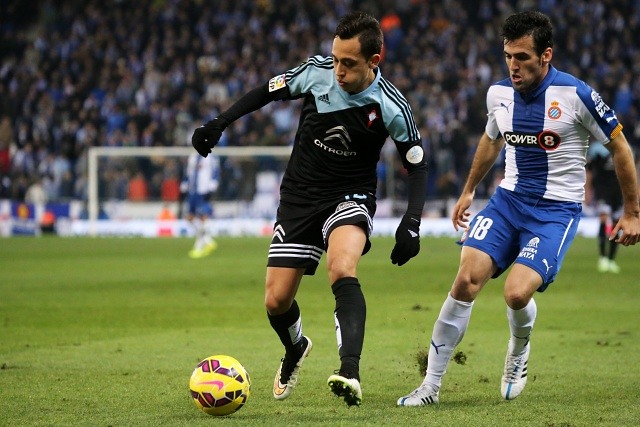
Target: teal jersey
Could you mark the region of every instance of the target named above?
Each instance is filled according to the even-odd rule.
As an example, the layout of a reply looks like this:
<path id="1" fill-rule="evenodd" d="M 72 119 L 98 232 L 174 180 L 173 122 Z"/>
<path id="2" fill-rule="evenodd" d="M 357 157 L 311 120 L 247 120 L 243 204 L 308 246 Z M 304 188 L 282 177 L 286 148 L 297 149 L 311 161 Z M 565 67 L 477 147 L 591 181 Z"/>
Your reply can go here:
<path id="1" fill-rule="evenodd" d="M 303 103 L 299 125 L 290 159 L 281 184 L 281 196 L 308 201 L 310 197 L 316 200 L 329 199 L 348 193 L 363 193 L 374 197 L 377 185 L 376 170 L 382 148 L 388 136 L 395 141 L 405 166 L 409 169 L 424 165 L 420 135 L 407 100 L 391 83 L 382 77 L 379 69 L 375 70 L 376 75 L 372 84 L 360 93 L 350 94 L 341 89 L 336 80 L 332 57 L 313 56 L 299 66 L 271 79 L 269 83 L 269 92 L 275 92 L 276 98 L 282 100 L 303 98 Z"/>

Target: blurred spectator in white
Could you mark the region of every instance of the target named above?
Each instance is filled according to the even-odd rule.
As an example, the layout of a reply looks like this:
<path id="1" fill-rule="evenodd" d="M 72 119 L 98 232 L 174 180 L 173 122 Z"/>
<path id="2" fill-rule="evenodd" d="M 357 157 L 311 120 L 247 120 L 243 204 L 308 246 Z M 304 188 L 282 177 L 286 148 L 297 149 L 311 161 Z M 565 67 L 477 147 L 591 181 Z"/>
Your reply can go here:
<path id="1" fill-rule="evenodd" d="M 48 196 L 44 186 L 42 177 L 38 176 L 33 182 L 27 189 L 24 199 L 26 203 L 29 203 L 37 205 L 42 205 L 46 204 L 48 200 Z"/>

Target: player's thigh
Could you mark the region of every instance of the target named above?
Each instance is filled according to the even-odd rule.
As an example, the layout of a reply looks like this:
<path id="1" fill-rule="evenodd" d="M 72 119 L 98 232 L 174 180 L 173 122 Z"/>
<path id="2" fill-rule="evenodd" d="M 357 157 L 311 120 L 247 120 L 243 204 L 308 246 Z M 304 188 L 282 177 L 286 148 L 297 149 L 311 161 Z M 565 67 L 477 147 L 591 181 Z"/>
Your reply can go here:
<path id="1" fill-rule="evenodd" d="M 451 290 L 451 295 L 455 300 L 470 302 L 474 300 L 487 282 L 494 274 L 497 268 L 495 263 L 491 257 L 486 253 L 469 245 L 462 248 L 459 268 Z"/>
<path id="2" fill-rule="evenodd" d="M 469 230 L 463 242 L 463 247 L 472 247 L 488 255 L 495 265 L 492 277 L 497 277 L 511 265 L 518 252 L 518 229 L 513 225 L 517 222 L 513 219 L 520 213 L 499 197 L 493 196 L 486 207 L 479 212 L 471 221 L 469 225 Z"/>
<path id="3" fill-rule="evenodd" d="M 581 207 L 574 207 L 570 204 L 559 205 L 551 209 L 541 209 L 536 218 L 531 220 L 530 225 L 520 235 L 520 244 L 521 248 L 515 262 L 527 266 L 540 276 L 540 286 L 537 290 L 541 292 L 545 290 L 548 285 L 552 283 L 560 270 L 565 256 L 576 235 L 581 213 Z"/>
<path id="4" fill-rule="evenodd" d="M 369 237 L 372 234 L 373 224 L 372 216 L 375 211 L 375 201 L 365 195 L 361 195 L 357 200 L 350 200 L 354 195 L 349 195 L 344 197 L 347 201 L 340 200 L 339 202 L 327 204 L 323 210 L 328 215 L 322 227 L 323 238 L 328 249 L 330 246 L 330 237 L 334 232 L 334 230 L 340 229 L 344 226 L 357 226 L 363 231 L 365 240 L 361 247 L 358 242 L 362 235 L 351 228 L 346 228 L 341 231 L 349 241 L 356 238 L 352 243 L 358 245 L 354 250 L 360 249 L 360 254 L 363 255 L 369 251 L 371 244 Z M 334 242 L 341 242 L 345 239 L 337 239 L 333 238 Z"/>
<path id="5" fill-rule="evenodd" d="M 323 235 L 321 230 L 324 217 L 313 204 L 303 204 L 281 201 L 269 249 L 267 267 L 296 268 L 305 268 L 305 274 L 311 275 L 315 274 L 316 269 L 324 251 Z"/>
<path id="6" fill-rule="evenodd" d="M 367 236 L 362 228 L 357 225 L 348 224 L 340 226 L 334 229 L 329 236 L 327 248 L 327 267 L 331 284 L 337 280 L 344 277 L 356 277 L 357 273 L 357 266 L 367 241 Z"/>

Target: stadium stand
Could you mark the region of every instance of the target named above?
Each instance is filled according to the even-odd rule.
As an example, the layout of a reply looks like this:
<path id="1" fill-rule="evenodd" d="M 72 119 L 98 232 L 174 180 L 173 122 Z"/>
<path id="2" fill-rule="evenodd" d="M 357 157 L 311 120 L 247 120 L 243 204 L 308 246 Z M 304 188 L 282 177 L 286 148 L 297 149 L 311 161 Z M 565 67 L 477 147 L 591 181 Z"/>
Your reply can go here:
<path id="1" fill-rule="evenodd" d="M 609 0 L 423 1 L 325 0 L 321 1 L 273 0 L 171 0 L 101 1 L 7 0 L 0 7 L 0 199 L 24 200 L 29 186 L 38 181 L 50 201 L 87 200 L 87 148 L 91 146 L 157 146 L 188 145 L 193 128 L 216 114 L 244 91 L 297 64 L 311 54 L 330 53 L 332 34 L 337 18 L 350 8 L 370 11 L 384 22 L 386 50 L 381 70 L 408 96 L 419 124 L 430 163 L 429 200 L 456 197 L 484 122 L 484 93 L 489 83 L 506 75 L 496 40 L 502 18 L 515 10 L 537 8 L 551 15 L 556 29 L 556 50 L 563 53 L 553 63 L 595 86 L 616 111 L 635 150 L 640 148 L 640 45 L 636 40 L 640 29 L 640 3 L 632 0 Z M 235 123 L 225 134 L 225 145 L 288 145 L 292 142 L 299 103 L 273 104 Z M 129 180 L 140 172 L 147 183 L 149 197 L 161 199 L 164 178 L 177 176 L 175 160 L 132 165 L 123 160 L 113 160 L 100 171 L 100 194 L 109 199 L 126 200 Z M 223 183 L 218 199 L 251 198 L 256 188 L 237 189 L 244 182 L 238 164 L 228 163 L 226 176 L 239 181 Z M 479 192 L 480 198 L 491 193 L 497 176 L 489 178 Z M 397 176 L 398 192 L 402 194 L 402 176 Z"/>

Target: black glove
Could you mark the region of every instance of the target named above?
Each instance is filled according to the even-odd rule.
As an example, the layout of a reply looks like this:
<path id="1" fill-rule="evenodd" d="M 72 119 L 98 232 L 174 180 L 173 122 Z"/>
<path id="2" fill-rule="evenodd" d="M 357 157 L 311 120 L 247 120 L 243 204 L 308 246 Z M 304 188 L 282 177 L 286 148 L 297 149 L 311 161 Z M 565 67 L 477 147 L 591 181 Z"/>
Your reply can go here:
<path id="1" fill-rule="evenodd" d="M 420 247 L 420 234 L 419 236 L 420 219 L 409 215 L 405 214 L 402 219 L 396 231 L 395 236 L 396 243 L 391 253 L 390 260 L 391 258 L 392 263 L 401 266 L 419 253 Z"/>
<path id="2" fill-rule="evenodd" d="M 218 142 L 223 131 L 229 123 L 221 115 L 200 127 L 195 130 L 192 137 L 192 145 L 201 156 L 206 158 L 213 148 Z"/>

